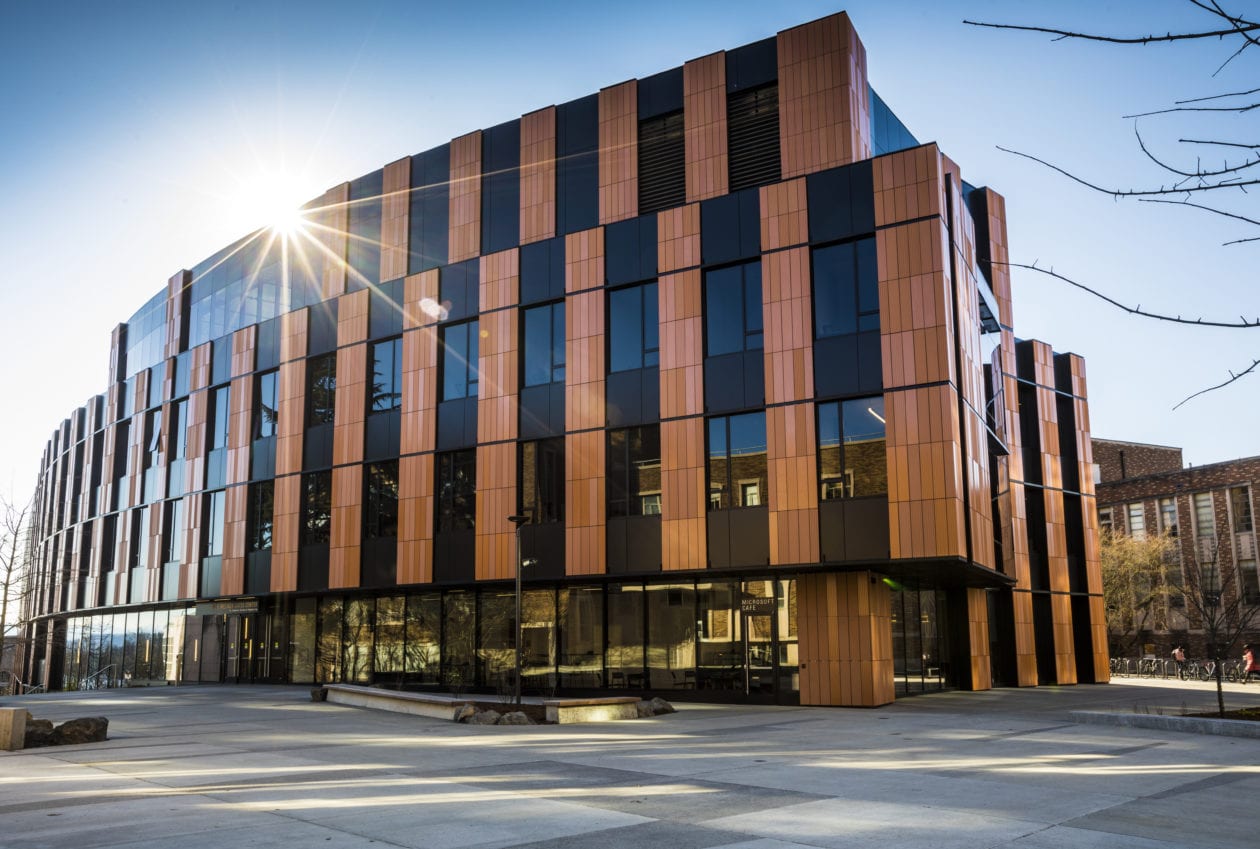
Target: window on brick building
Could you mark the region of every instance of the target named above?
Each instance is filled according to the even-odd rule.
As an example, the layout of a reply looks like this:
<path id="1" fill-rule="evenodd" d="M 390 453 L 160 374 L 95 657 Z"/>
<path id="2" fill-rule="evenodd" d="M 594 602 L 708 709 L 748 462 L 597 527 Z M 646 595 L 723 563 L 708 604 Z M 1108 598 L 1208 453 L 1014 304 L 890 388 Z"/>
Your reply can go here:
<path id="1" fill-rule="evenodd" d="M 1214 536 L 1216 532 L 1212 493 L 1195 493 L 1193 497 L 1196 536 L 1200 538 Z"/>
<path id="2" fill-rule="evenodd" d="M 1127 525 L 1129 535 L 1135 539 L 1144 539 L 1146 535 L 1144 508 L 1143 503 L 1137 503 L 1128 505 L 1127 512 Z"/>
<path id="3" fill-rule="evenodd" d="M 1249 488 L 1245 486 L 1234 487 L 1229 490 L 1231 514 L 1235 533 L 1246 533 L 1253 531 L 1253 518 L 1250 500 Z"/>
<path id="4" fill-rule="evenodd" d="M 1111 533 L 1114 529 L 1114 513 L 1112 508 L 1103 508 L 1099 510 L 1099 528 L 1101 532 Z"/>
<path id="5" fill-rule="evenodd" d="M 1176 502 L 1174 498 L 1161 498 L 1159 501 L 1159 509 L 1160 531 L 1174 537 L 1178 536 L 1178 516 Z"/>

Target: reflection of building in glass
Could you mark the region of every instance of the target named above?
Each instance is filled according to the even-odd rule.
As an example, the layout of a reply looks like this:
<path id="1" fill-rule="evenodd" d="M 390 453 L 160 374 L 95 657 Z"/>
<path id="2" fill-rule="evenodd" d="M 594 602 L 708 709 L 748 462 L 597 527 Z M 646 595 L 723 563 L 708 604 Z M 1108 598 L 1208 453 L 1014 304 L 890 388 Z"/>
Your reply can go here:
<path id="1" fill-rule="evenodd" d="M 1102 640 L 1083 361 L 1014 337 L 1001 196 L 970 184 L 934 144 L 920 145 L 866 82 L 866 51 L 843 13 L 466 135 L 333 188 L 307 205 L 305 229 L 289 239 L 261 230 L 177 275 L 112 336 L 109 386 L 54 432 L 41 466 L 34 577 L 22 669 L 51 687 L 71 687 L 92 674 L 134 681 L 355 682 L 488 693 L 512 687 L 516 562 L 526 559 L 520 624 L 526 693 L 667 692 L 701 698 L 875 706 L 924 689 L 1105 680 L 1108 660 Z"/>

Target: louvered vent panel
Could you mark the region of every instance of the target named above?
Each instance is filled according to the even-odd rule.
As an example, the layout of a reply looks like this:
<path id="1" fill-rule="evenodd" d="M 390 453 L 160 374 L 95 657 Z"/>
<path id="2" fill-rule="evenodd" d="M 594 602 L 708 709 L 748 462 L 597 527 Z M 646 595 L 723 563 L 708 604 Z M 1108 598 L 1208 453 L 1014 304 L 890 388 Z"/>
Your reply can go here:
<path id="1" fill-rule="evenodd" d="M 684 121 L 682 111 L 672 113 L 641 121 L 639 125 L 639 214 L 648 214 L 682 205 L 686 202 L 685 169 Z"/>
<path id="2" fill-rule="evenodd" d="M 777 82 L 728 95 L 727 113 L 728 127 L 729 184 L 730 192 L 775 182 L 780 179 L 779 115 Z"/>

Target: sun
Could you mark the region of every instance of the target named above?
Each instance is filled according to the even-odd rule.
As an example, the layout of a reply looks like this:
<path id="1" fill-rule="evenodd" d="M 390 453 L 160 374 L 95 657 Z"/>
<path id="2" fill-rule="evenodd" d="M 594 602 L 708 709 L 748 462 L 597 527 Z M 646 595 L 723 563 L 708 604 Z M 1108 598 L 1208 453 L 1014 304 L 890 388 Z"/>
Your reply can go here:
<path id="1" fill-rule="evenodd" d="M 242 216 L 248 219 L 254 227 L 267 228 L 278 237 L 288 238 L 297 235 L 304 221 L 301 203 L 303 188 L 302 182 L 296 176 L 285 171 L 260 168 L 250 179 L 242 181 L 237 200 Z"/>

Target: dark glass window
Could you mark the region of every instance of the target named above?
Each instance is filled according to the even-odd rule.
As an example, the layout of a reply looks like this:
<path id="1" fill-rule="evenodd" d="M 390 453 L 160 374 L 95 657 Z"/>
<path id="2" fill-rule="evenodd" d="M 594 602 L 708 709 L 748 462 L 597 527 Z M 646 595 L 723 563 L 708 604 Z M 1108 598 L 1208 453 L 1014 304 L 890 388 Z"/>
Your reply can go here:
<path id="1" fill-rule="evenodd" d="M 478 396 L 479 321 L 473 321 L 447 326 L 442 329 L 442 348 L 443 400 L 446 401 Z"/>
<path id="2" fill-rule="evenodd" d="M 563 383 L 565 379 L 565 306 L 562 302 L 524 310 L 525 335 L 524 370 L 524 386 L 534 386 L 552 383 Z"/>
<path id="3" fill-rule="evenodd" d="M 764 411 L 747 414 L 709 419 L 709 509 L 714 510 L 765 505 L 767 496 L 767 443 Z"/>
<path id="4" fill-rule="evenodd" d="M 604 228 L 605 268 L 605 283 L 611 286 L 634 283 L 654 278 L 657 274 L 657 256 L 658 244 L 656 215 L 642 215 L 635 218 L 609 224 Z"/>
<path id="5" fill-rule="evenodd" d="M 607 462 L 607 514 L 609 518 L 635 515 L 659 515 L 661 511 L 661 461 L 659 424 L 608 431 Z"/>
<path id="6" fill-rule="evenodd" d="M 638 127 L 638 158 L 639 214 L 650 214 L 684 204 L 686 200 L 684 126 L 684 112 L 680 110 L 641 120 Z"/>
<path id="7" fill-rule="evenodd" d="M 763 349 L 763 336 L 761 282 L 761 268 L 759 260 L 705 272 L 706 356 L 712 356 Z"/>
<path id="8" fill-rule="evenodd" d="M 364 503 L 364 537 L 370 539 L 396 537 L 398 526 L 398 485 L 399 465 L 398 460 L 365 465 L 364 472 L 366 493 Z"/>
<path id="9" fill-rule="evenodd" d="M 230 388 L 227 384 L 210 390 L 210 408 L 207 420 L 209 424 L 208 446 L 210 450 L 226 447 L 228 443 L 228 434 L 230 415 Z"/>
<path id="10" fill-rule="evenodd" d="M 567 234 L 598 226 L 598 95 L 594 94 L 556 107 L 556 220 L 557 234 Z"/>
<path id="11" fill-rule="evenodd" d="M 753 88 L 727 93 L 727 128 L 729 191 L 734 192 L 747 188 L 776 182 L 780 175 L 779 94 L 777 81 Z"/>
<path id="12" fill-rule="evenodd" d="M 563 236 L 520 246 L 520 300 L 523 305 L 565 296 L 565 240 Z"/>
<path id="13" fill-rule="evenodd" d="M 278 412 L 278 372 L 273 370 L 256 375 L 256 404 L 254 412 L 254 438 L 257 439 L 275 436 L 277 432 Z"/>
<path id="14" fill-rule="evenodd" d="M 263 551 L 272 549 L 274 518 L 274 481 L 268 480 L 250 485 L 248 495 L 248 551 Z"/>
<path id="15" fill-rule="evenodd" d="M 872 237 L 854 242 L 814 249 L 812 253 L 812 273 L 815 315 L 815 338 L 823 338 L 879 329 L 879 305 L 875 242 Z"/>
<path id="16" fill-rule="evenodd" d="M 223 552 L 224 529 L 225 523 L 225 490 L 218 490 L 207 494 L 203 497 L 204 515 L 202 530 L 202 543 L 204 556 L 221 556 Z"/>
<path id="17" fill-rule="evenodd" d="M 370 412 L 375 413 L 397 410 L 401 408 L 402 378 L 402 356 L 403 346 L 401 337 L 376 343 L 372 346 L 373 368 L 370 403 Z"/>
<path id="18" fill-rule="evenodd" d="M 146 427 L 146 448 L 143 463 L 145 469 L 162 464 L 162 409 L 156 409 L 148 413 Z"/>
<path id="19" fill-rule="evenodd" d="M 302 475 L 303 498 L 302 505 L 301 545 L 326 544 L 330 541 L 332 471 L 321 471 Z"/>
<path id="20" fill-rule="evenodd" d="M 167 503 L 164 515 L 164 527 L 163 532 L 164 550 L 163 559 L 164 563 L 183 561 L 184 523 L 184 502 L 180 499 L 176 499 Z"/>
<path id="21" fill-rule="evenodd" d="M 565 489 L 564 460 L 565 449 L 563 437 L 521 443 L 521 472 L 520 477 L 521 513 L 535 523 L 564 522 Z"/>
<path id="22" fill-rule="evenodd" d="M 471 449 L 438 454 L 437 459 L 437 531 L 470 530 L 475 528 L 476 469 L 476 451 Z"/>
<path id="23" fill-rule="evenodd" d="M 446 264 L 448 255 L 449 221 L 449 143 L 411 158 L 411 193 L 409 209 L 410 246 L 409 273 L 414 274 Z"/>
<path id="24" fill-rule="evenodd" d="M 609 291 L 609 330 L 610 372 L 614 372 L 659 365 L 659 338 L 657 282 Z"/>
<path id="25" fill-rule="evenodd" d="M 884 404 L 882 395 L 817 405 L 818 421 L 820 496 L 821 500 L 830 500 L 887 494 L 887 467 Z"/>
<path id="26" fill-rule="evenodd" d="M 383 172 L 379 170 L 351 182 L 349 189 L 347 257 L 349 291 L 355 291 L 379 282 L 381 246 Z"/>
<path id="27" fill-rule="evenodd" d="M 335 415 L 336 378 L 336 354 L 328 354 L 316 357 L 312 357 L 307 360 L 306 386 L 307 398 L 307 427 L 320 424 L 333 423 Z"/>
<path id="28" fill-rule="evenodd" d="M 519 197 L 520 181 L 519 171 L 520 157 L 520 120 L 516 120 L 482 131 L 481 226 L 481 253 L 492 253 L 516 246 L 519 241 L 520 203 Z"/>

